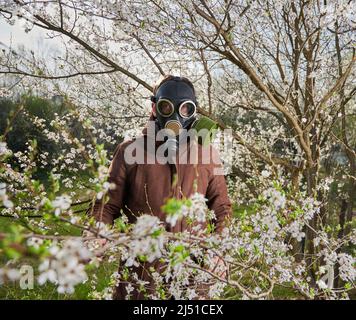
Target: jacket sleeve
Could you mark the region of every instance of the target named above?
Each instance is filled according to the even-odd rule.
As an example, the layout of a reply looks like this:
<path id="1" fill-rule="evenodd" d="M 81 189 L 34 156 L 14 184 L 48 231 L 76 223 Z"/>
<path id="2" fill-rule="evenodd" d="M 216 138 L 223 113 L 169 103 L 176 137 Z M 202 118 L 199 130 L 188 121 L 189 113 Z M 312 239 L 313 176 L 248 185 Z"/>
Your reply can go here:
<path id="1" fill-rule="evenodd" d="M 232 216 L 231 202 L 228 195 L 227 187 L 225 178 L 222 171 L 223 170 L 221 162 L 219 156 L 218 152 L 213 148 L 212 149 L 214 163 L 211 166 L 210 177 L 206 194 L 208 208 L 214 211 L 216 219 L 215 222 L 215 232 L 220 233 L 228 223 Z"/>
<path id="2" fill-rule="evenodd" d="M 102 199 L 95 202 L 94 206 L 91 211 L 91 215 L 95 217 L 96 220 L 107 224 L 113 224 L 114 220 L 120 215 L 120 211 L 123 207 L 124 194 L 125 190 L 126 176 L 127 172 L 125 163 L 124 158 L 124 144 L 119 144 L 115 151 L 113 159 L 110 165 L 109 170 L 108 182 L 114 184 L 115 188 L 107 192 L 108 201 L 104 204 Z"/>

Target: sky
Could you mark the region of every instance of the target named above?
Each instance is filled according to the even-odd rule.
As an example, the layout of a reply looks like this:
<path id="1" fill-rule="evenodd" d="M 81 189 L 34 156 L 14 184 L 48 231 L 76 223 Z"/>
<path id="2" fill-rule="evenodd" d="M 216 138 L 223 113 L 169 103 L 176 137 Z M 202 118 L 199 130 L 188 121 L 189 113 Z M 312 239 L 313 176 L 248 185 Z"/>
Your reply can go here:
<path id="1" fill-rule="evenodd" d="M 16 22 L 14 26 L 9 25 L 9 24 L 2 19 L 0 17 L 0 41 L 8 47 L 11 42 L 14 44 L 22 44 L 26 46 L 27 47 L 32 47 L 35 42 L 41 38 L 41 32 L 35 32 L 25 33 L 18 22 Z"/>
<path id="2" fill-rule="evenodd" d="M 33 50 L 35 53 L 46 54 L 60 48 L 60 42 L 55 39 L 47 39 L 46 32 L 40 28 L 36 27 L 30 32 L 26 33 L 20 24 L 22 23 L 17 20 L 13 26 L 9 25 L 4 19 L 0 17 L 0 45 L 8 47 L 11 45 L 15 48 L 19 45 L 24 45 L 28 49 Z"/>
<path id="3" fill-rule="evenodd" d="M 0 49 L 5 47 L 6 49 L 10 47 L 16 51 L 17 51 L 18 46 L 24 46 L 27 52 L 32 49 L 36 58 L 46 61 L 48 68 L 54 67 L 54 61 L 52 57 L 60 55 L 60 47 L 64 48 L 60 41 L 55 38 L 49 40 L 46 34 L 46 30 L 36 27 L 30 32 L 26 33 L 20 23 L 22 22 L 16 21 L 14 25 L 9 25 L 0 15 Z M 5 76 L 6 77 L 0 80 L 0 87 L 12 85 L 16 80 L 16 78 Z"/>

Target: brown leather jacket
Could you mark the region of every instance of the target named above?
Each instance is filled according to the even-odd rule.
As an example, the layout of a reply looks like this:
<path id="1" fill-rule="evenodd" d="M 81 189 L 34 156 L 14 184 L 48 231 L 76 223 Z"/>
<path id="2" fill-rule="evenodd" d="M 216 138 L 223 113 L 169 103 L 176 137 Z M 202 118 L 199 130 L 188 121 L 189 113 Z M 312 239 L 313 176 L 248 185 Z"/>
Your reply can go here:
<path id="1" fill-rule="evenodd" d="M 179 154 L 195 160 L 184 164 L 178 159 L 177 164 L 159 164 L 156 158 L 153 164 L 147 164 L 147 143 L 151 137 L 145 128 L 142 136 L 119 144 L 115 151 L 109 171 L 109 177 L 108 181 L 116 185 L 116 189 L 108 191 L 109 201 L 102 207 L 100 201 L 96 203 L 92 211 L 97 221 L 112 224 L 115 218 L 119 217 L 121 209 L 131 222 L 135 222 L 135 216 L 142 214 L 152 214 L 160 218 L 166 227 L 166 231 L 177 232 L 189 229 L 185 219 L 178 221 L 173 228 L 165 222 L 167 216 L 162 212 L 161 207 L 169 197 L 179 198 L 188 197 L 196 191 L 206 196 L 208 208 L 213 210 L 216 216 L 215 229 L 219 233 L 231 216 L 231 204 L 228 196 L 226 183 L 224 175 L 215 174 L 214 170 L 218 170 L 222 168 L 218 153 L 211 145 L 204 147 L 194 141 L 179 149 Z M 140 142 L 144 149 L 145 160 L 144 164 L 128 164 L 124 158 L 126 149 L 135 142 Z M 118 287 L 115 298 L 123 299 L 125 292 L 124 287 Z M 210 152 L 214 159 L 205 164 L 207 157 L 205 152 Z M 138 268 L 138 272 L 147 280 L 149 275 L 142 274 L 142 269 Z M 154 142 L 155 152 L 162 142 Z M 139 293 L 133 298 L 143 298 Z M 136 155 L 137 150 L 131 154 Z"/>

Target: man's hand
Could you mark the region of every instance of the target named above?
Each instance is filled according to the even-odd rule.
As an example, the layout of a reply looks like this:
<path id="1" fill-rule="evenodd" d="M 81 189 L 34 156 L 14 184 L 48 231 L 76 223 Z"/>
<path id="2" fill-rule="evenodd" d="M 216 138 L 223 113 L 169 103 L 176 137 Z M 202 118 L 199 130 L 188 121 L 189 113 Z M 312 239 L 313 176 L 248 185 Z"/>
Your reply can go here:
<path id="1" fill-rule="evenodd" d="M 209 269 L 209 271 L 223 278 L 227 278 L 227 268 L 223 260 L 223 259 L 216 255 L 215 255 L 213 259 L 212 266 L 213 267 Z"/>
<path id="2" fill-rule="evenodd" d="M 103 247 L 107 243 L 107 239 L 101 238 L 97 238 L 99 239 L 87 240 L 92 245 L 97 245 Z M 84 230 L 82 234 L 83 238 L 90 237 L 96 236 L 95 235 L 95 234 L 88 230 Z"/>

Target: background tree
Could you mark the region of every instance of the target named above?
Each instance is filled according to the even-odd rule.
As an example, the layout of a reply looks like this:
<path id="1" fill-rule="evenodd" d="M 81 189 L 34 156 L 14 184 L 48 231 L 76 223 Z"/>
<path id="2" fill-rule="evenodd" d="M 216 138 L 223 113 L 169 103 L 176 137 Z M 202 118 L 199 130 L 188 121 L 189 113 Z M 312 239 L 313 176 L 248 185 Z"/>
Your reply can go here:
<path id="1" fill-rule="evenodd" d="M 232 128 L 234 141 L 232 163 L 229 184 L 232 198 L 238 206 L 249 206 L 262 193 L 269 179 L 282 179 L 291 196 L 304 192 L 320 202 L 320 212 L 312 217 L 305 227 L 303 241 L 292 239 L 294 255 L 300 261 L 306 261 L 311 278 L 316 286 L 318 268 L 326 262 L 312 257 L 324 251 L 324 246 L 315 245 L 323 231 L 342 239 L 351 233 L 355 196 L 355 134 L 354 130 L 355 104 L 355 7 L 351 1 L 204 1 L 99 1 L 91 3 L 76 1 L 39 2 L 38 1 L 4 1 L 0 8 L 3 20 L 11 23 L 16 19 L 22 20 L 26 32 L 43 29 L 49 37 L 61 42 L 64 50 L 50 61 L 41 59 L 33 52 L 22 51 L 20 56 L 13 47 L 2 51 L 0 63 L 0 73 L 5 77 L 20 76 L 22 88 L 33 88 L 44 94 L 59 95 L 76 108 L 79 119 L 88 119 L 95 134 L 115 145 L 120 137 L 133 135 L 141 129 L 147 119 L 150 108 L 149 97 L 158 76 L 170 73 L 183 74 L 192 80 L 197 89 L 200 105 L 199 112 L 217 121 L 221 129 Z M 342 163 L 334 161 L 336 149 L 346 160 Z M 351 244 L 346 243 L 338 252 L 353 250 Z M 336 279 L 339 266 L 335 263 Z M 332 221 L 332 227 L 326 227 Z"/>

